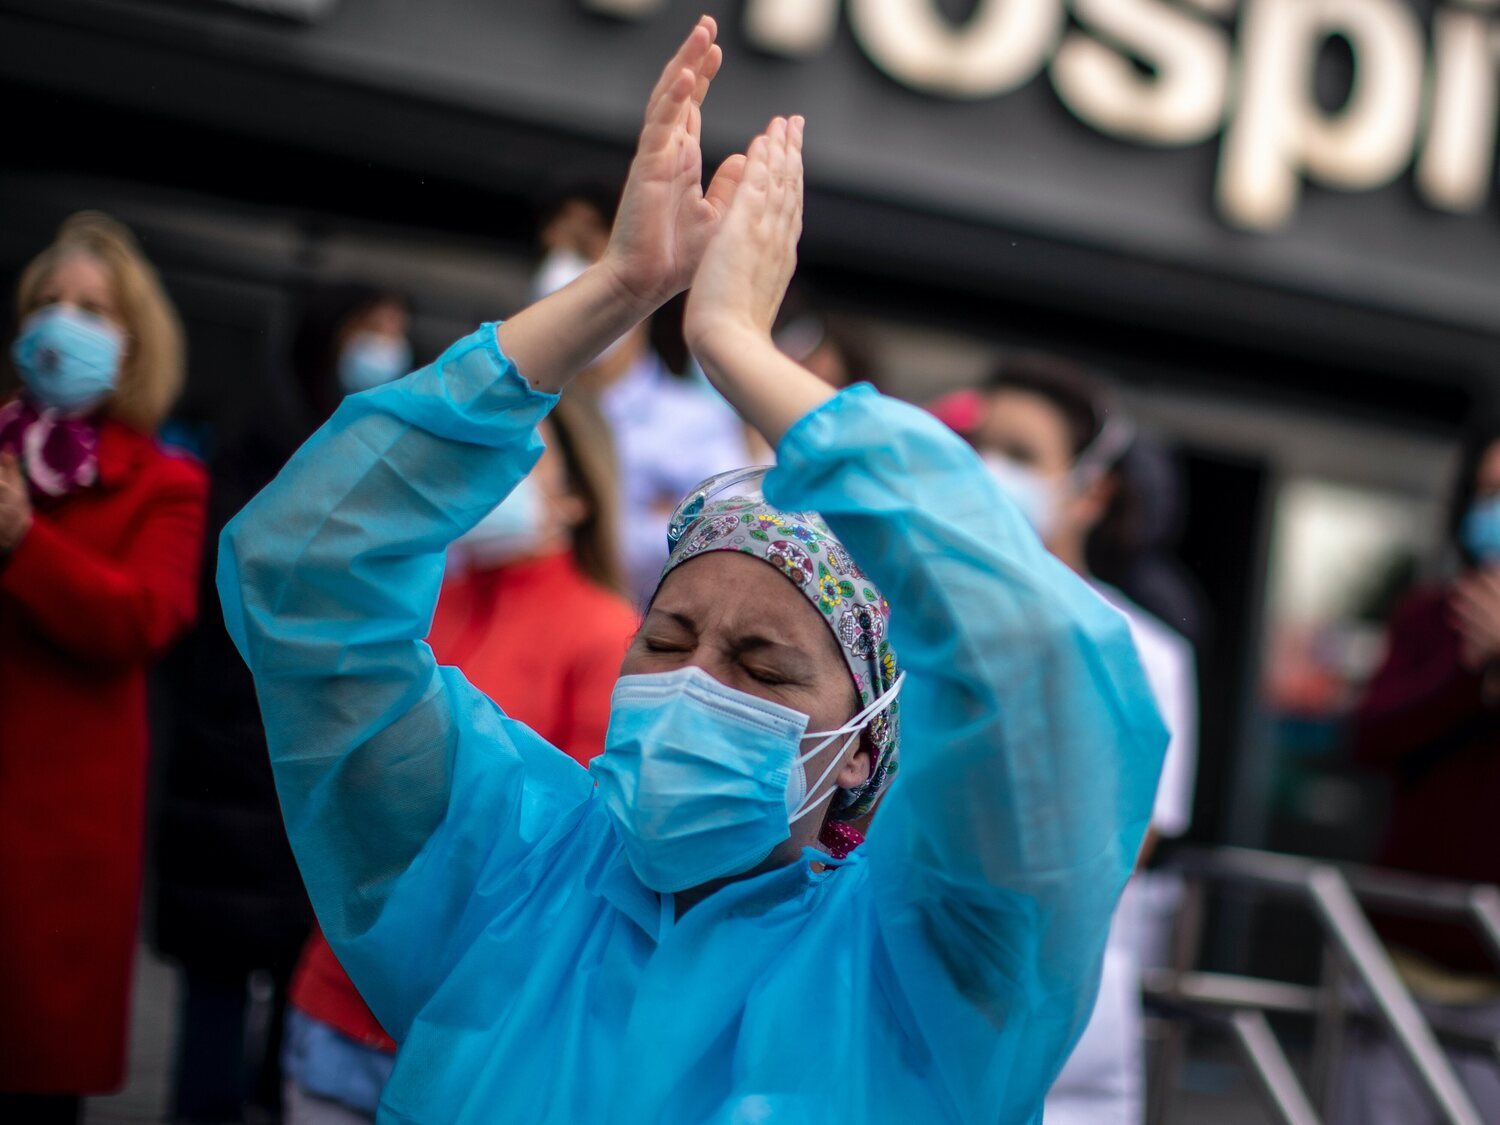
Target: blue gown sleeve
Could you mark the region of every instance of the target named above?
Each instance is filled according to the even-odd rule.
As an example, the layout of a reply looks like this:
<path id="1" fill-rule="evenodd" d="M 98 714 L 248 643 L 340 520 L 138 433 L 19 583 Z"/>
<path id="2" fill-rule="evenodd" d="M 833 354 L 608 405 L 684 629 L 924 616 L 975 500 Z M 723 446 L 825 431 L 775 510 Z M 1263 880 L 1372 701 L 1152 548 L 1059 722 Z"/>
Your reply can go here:
<path id="1" fill-rule="evenodd" d="M 498 872 L 510 874 L 549 831 L 558 831 L 589 799 L 588 775 L 524 726 L 506 718 L 453 667 L 439 667 L 425 642 L 441 583 L 446 545 L 494 507 L 533 466 L 542 448 L 535 428 L 556 400 L 533 390 L 500 351 L 493 324 L 483 326 L 428 366 L 392 384 L 350 398 L 222 533 L 218 584 L 228 630 L 254 676 L 278 791 L 294 852 L 326 936 L 378 1019 L 397 1040 L 485 922 L 474 905 L 476 884 Z"/>
<path id="2" fill-rule="evenodd" d="M 1167 738 L 1123 617 L 1047 551 L 968 446 L 924 412 L 861 387 L 845 391 L 799 421 L 781 441 L 778 467 L 767 481 L 768 500 L 788 510 L 818 510 L 892 604 L 890 636 L 907 676 L 901 699 L 901 769 L 876 813 L 867 844 L 876 927 L 893 968 L 893 984 L 952 1095 L 990 1120 L 1030 1120 L 1092 1011 L 1111 915 L 1147 829 Z"/>

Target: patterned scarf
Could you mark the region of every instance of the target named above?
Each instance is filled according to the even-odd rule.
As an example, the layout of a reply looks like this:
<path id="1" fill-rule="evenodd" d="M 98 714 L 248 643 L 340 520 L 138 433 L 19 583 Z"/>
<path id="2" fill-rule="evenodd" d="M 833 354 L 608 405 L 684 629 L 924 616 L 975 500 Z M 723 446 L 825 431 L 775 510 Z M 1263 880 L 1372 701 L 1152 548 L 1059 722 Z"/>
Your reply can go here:
<path id="1" fill-rule="evenodd" d="M 98 478 L 99 431 L 96 421 L 80 417 L 68 416 L 53 408 L 39 408 L 24 397 L 18 397 L 0 407 L 0 451 L 17 455 L 33 496 L 61 497 L 93 484 Z"/>
<path id="2" fill-rule="evenodd" d="M 895 653 L 887 639 L 890 606 L 816 512 L 786 513 L 767 504 L 759 491 L 764 469 L 736 471 L 705 481 L 684 501 L 673 518 L 669 537 L 671 552 L 662 577 L 687 560 L 709 551 L 737 551 L 758 557 L 782 573 L 818 611 L 838 643 L 864 706 L 894 685 L 899 672 Z M 873 718 L 866 730 L 866 742 L 871 752 L 872 768 L 869 780 L 857 789 L 838 791 L 829 817 L 839 821 L 855 820 L 868 813 L 899 767 L 899 701 L 893 701 Z M 721 499 L 726 490 L 739 494 Z"/>

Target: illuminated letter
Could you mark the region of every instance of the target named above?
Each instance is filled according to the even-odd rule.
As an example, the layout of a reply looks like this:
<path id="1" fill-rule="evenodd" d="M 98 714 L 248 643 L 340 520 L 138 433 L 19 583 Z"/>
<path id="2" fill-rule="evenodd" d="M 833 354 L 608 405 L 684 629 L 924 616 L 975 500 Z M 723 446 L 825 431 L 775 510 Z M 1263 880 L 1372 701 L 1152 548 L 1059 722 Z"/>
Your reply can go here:
<path id="1" fill-rule="evenodd" d="M 828 46 L 836 30 L 839 12 L 838 0 L 748 0 L 745 12 L 745 31 L 748 39 L 760 49 L 788 57 L 802 57 L 816 54 Z"/>
<path id="2" fill-rule="evenodd" d="M 1066 37 L 1049 71 L 1059 98 L 1081 119 L 1105 133 L 1155 144 L 1192 144 L 1206 139 L 1218 132 L 1223 119 L 1229 72 L 1229 41 L 1223 29 L 1155 0 L 1072 0 L 1076 20 L 1103 36 L 1105 43 L 1076 30 Z M 1133 59 L 1149 64 L 1152 74 L 1143 73 Z"/>
<path id="3" fill-rule="evenodd" d="M 1039 71 L 1061 32 L 1064 19 L 1062 0 L 980 0 L 963 27 L 956 27 L 935 8 L 935 0 L 848 0 L 849 18 L 854 34 L 872 60 L 897 80 L 924 92 L 974 99 L 1000 94 L 1022 85 Z"/>
<path id="4" fill-rule="evenodd" d="M 1269 229 L 1283 224 L 1295 210 L 1302 172 L 1327 185 L 1351 191 L 1380 187 L 1399 174 L 1411 157 L 1421 108 L 1424 67 L 1423 32 L 1412 9 L 1399 0 L 1252 0 L 1242 25 L 1242 57 L 1238 105 L 1228 129 L 1221 158 L 1218 197 L 1226 217 L 1250 228 Z M 1344 107 L 1326 115 L 1316 103 L 1314 84 L 1319 49 L 1334 34 L 1347 40 L 1354 58 L 1354 82 Z"/>
<path id="5" fill-rule="evenodd" d="M 1500 84 L 1497 80 L 1497 45 L 1500 39 L 1484 15 L 1470 11 L 1440 10 L 1435 17 L 1433 105 L 1426 141 L 1417 167 L 1416 180 L 1423 197 L 1434 206 L 1456 212 L 1471 212 L 1483 207 L 1489 195 L 1496 147 L 1497 103 L 1500 99 Z"/>
<path id="6" fill-rule="evenodd" d="M 626 19 L 640 19 L 657 12 L 664 6 L 666 0 L 582 0 L 585 9 L 598 13 Z"/>

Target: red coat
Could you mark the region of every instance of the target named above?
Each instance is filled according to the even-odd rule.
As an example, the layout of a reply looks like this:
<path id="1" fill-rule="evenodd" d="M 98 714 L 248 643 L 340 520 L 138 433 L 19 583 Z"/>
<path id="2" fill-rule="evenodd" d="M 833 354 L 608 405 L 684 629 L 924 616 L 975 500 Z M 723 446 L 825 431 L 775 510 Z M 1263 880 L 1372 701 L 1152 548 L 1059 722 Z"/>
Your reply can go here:
<path id="1" fill-rule="evenodd" d="M 150 438 L 109 420 L 101 428 L 98 483 L 62 499 L 38 503 L 31 531 L 0 567 L 0 957 L 0 1091 L 91 1093 L 114 1090 L 123 1084 L 142 857 L 147 755 L 146 668 L 193 621 L 207 496 L 207 477 L 194 463 L 163 453 Z"/>

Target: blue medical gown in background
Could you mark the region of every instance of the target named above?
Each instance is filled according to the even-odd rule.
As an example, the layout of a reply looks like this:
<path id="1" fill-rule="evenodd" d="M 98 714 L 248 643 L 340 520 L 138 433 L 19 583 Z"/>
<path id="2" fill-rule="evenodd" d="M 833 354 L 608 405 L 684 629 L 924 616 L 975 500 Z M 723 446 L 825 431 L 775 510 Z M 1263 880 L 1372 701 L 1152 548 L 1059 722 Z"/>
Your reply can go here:
<path id="1" fill-rule="evenodd" d="M 424 641 L 441 584 L 444 546 L 490 511 L 539 457 L 536 426 L 556 400 L 527 386 L 487 325 L 408 378 L 349 399 L 224 533 L 219 584 L 229 629 L 255 676 L 289 834 L 326 935 L 375 1014 L 402 1046 L 379 1112 L 380 1122 L 827 1122 L 1032 1122 L 1092 1006 L 1111 914 L 1146 830 L 1166 738 L 1122 617 L 1046 552 L 967 447 L 925 413 L 857 386 L 802 418 L 783 439 L 767 496 L 784 509 L 818 509 L 892 603 L 891 637 L 904 662 L 903 763 L 864 845 L 848 861 L 817 870 L 810 859 L 722 889 L 675 921 L 673 904 L 635 879 L 586 773 L 434 658 Z"/>

